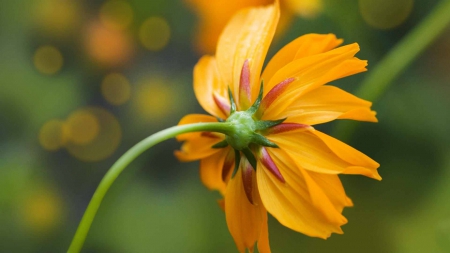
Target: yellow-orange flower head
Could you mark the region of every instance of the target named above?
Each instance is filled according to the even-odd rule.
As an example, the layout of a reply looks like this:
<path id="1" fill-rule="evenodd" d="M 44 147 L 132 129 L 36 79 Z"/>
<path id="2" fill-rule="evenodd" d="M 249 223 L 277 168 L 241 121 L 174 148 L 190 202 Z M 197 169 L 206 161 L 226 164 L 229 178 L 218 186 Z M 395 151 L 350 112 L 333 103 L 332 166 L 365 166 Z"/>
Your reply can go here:
<path id="1" fill-rule="evenodd" d="M 327 238 L 333 233 L 343 233 L 340 227 L 348 221 L 342 214 L 343 208 L 352 205 L 341 184 L 338 174 L 359 174 L 380 180 L 377 170 L 379 164 L 355 149 L 313 128 L 313 125 L 327 122 L 337 119 L 349 119 L 376 122 L 375 112 L 371 111 L 371 103 L 356 97 L 338 88 L 326 84 L 337 79 L 365 71 L 367 62 L 353 56 L 359 51 L 358 43 L 337 47 L 343 41 L 330 34 L 325 35 L 311 34 L 301 36 L 284 47 L 271 59 L 261 75 L 263 63 L 279 19 L 279 8 L 277 3 L 265 7 L 244 9 L 238 12 L 230 21 L 220 37 L 215 56 L 203 56 L 194 69 L 194 88 L 197 99 L 205 110 L 213 116 L 193 114 L 184 117 L 179 124 L 223 121 L 236 129 L 227 135 L 211 132 L 191 133 L 179 135 L 177 140 L 184 141 L 181 150 L 174 153 L 182 161 L 200 160 L 200 173 L 202 181 L 208 188 L 220 191 L 224 197 L 224 209 L 229 230 L 240 252 L 252 251 L 256 242 L 261 253 L 270 252 L 267 223 L 267 211 L 285 226 L 309 236 Z"/>

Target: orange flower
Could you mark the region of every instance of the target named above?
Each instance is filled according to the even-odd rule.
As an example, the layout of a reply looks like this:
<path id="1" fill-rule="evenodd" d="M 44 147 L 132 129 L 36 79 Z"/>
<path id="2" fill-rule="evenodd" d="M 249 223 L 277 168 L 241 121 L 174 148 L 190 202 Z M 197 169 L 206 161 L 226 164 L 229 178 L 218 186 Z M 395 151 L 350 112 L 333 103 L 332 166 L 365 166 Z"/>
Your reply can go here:
<path id="1" fill-rule="evenodd" d="M 341 184 L 338 174 L 359 174 L 380 180 L 377 170 L 379 164 L 355 149 L 313 128 L 312 125 L 324 123 L 337 119 L 349 119 L 376 122 L 375 112 L 370 110 L 371 103 L 356 97 L 336 87 L 324 85 L 334 80 L 365 71 L 367 62 L 353 56 L 360 50 L 357 43 L 335 48 L 343 42 L 332 34 L 324 35 L 312 34 L 301 36 L 284 47 L 272 58 L 260 77 L 265 56 L 276 29 L 279 16 L 278 2 L 271 6 L 241 10 L 231 19 L 219 39 L 216 56 L 203 56 L 194 69 L 194 88 L 197 99 L 205 110 L 213 116 L 194 114 L 185 116 L 179 124 L 221 121 L 235 127 L 235 131 L 226 135 L 212 132 L 190 133 L 178 136 L 178 140 L 184 141 L 181 150 L 174 153 L 182 161 L 200 160 L 200 173 L 202 181 L 208 188 L 220 191 L 224 197 L 224 207 L 227 224 L 240 252 L 252 251 L 257 241 L 260 253 L 270 252 L 267 225 L 267 211 L 286 227 L 310 236 L 326 238 L 333 233 L 343 233 L 340 227 L 348 221 L 342 214 L 343 207 L 352 205 Z"/>
<path id="2" fill-rule="evenodd" d="M 192 8 L 199 17 L 199 23 L 196 29 L 196 35 L 195 42 L 196 50 L 202 53 L 214 53 L 220 33 L 232 16 L 240 9 L 255 6 L 259 6 L 273 3 L 275 0 L 216 0 L 212 1 L 208 0 L 185 0 Z M 315 17 L 322 10 L 322 0 L 281 0 L 281 11 L 283 14 L 278 29 L 278 33 L 282 33 L 291 21 L 293 17 L 298 15 L 307 18 Z"/>

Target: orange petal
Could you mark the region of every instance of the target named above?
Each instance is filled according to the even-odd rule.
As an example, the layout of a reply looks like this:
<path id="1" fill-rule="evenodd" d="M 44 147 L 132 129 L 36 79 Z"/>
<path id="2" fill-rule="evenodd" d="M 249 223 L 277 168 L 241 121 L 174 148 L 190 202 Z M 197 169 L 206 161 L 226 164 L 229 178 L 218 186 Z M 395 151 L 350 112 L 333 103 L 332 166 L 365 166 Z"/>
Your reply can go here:
<path id="1" fill-rule="evenodd" d="M 337 39 L 334 34 L 307 34 L 297 38 L 285 46 L 279 51 L 275 55 L 269 62 L 264 70 L 262 76 L 262 80 L 268 82 L 277 71 L 290 62 L 294 60 L 328 51 L 334 48 L 342 43 L 342 39 Z"/>
<path id="2" fill-rule="evenodd" d="M 283 111 L 293 102 L 299 99 L 302 95 L 327 83 L 356 73 L 366 71 L 367 62 L 354 58 L 354 54 L 360 49 L 357 43 L 332 50 L 326 53 L 316 55 L 296 60 L 290 63 L 276 73 L 269 83 L 269 86 L 277 84 L 277 80 L 284 80 L 288 77 L 295 77 L 298 79 L 290 84 L 284 92 L 268 107 L 264 113 L 264 117 L 277 117 Z"/>
<path id="3" fill-rule="evenodd" d="M 279 116 L 279 118 L 285 118 L 287 117 L 290 122 L 295 122 L 303 124 L 311 125 L 323 123 L 338 119 L 350 119 L 362 121 L 377 122 L 375 115 L 375 112 L 370 110 L 372 103 L 368 101 L 361 99 L 334 86 L 322 86 L 305 94 L 288 106 Z"/>
<path id="4" fill-rule="evenodd" d="M 312 128 L 308 128 L 307 131 L 303 129 L 279 133 L 280 134 L 270 134 L 266 136 L 269 140 L 275 143 L 292 158 L 299 167 L 315 172 L 329 174 L 338 174 L 342 173 L 355 174 L 360 174 L 379 179 L 376 169 L 379 165 L 374 161 L 360 152 L 343 143 Z"/>
<path id="5" fill-rule="evenodd" d="M 253 0 L 237 1 L 219 0 L 215 1 L 205 0 L 185 0 L 197 15 L 199 19 L 199 23 L 196 29 L 196 43 L 197 51 L 204 54 L 213 54 L 216 48 L 218 39 L 223 29 L 234 13 L 243 8 L 254 6 L 259 6 L 273 3 L 273 0 Z"/>
<path id="6" fill-rule="evenodd" d="M 182 145 L 181 150 L 176 150 L 174 153 L 179 160 L 184 162 L 193 161 L 205 158 L 216 153 L 220 151 L 220 149 L 216 149 L 212 148 L 212 146 L 224 139 L 217 140 L 212 138 L 204 137 L 200 137 L 198 138 L 192 138 L 191 140 L 187 141 Z"/>
<path id="7" fill-rule="evenodd" d="M 218 69 L 216 59 L 210 56 L 203 56 L 196 65 L 194 69 L 194 91 L 197 99 L 203 108 L 209 113 L 220 118 L 224 119 L 228 116 L 218 102 L 225 103 L 229 105 L 229 100 L 225 98 L 227 98 L 227 85 L 221 80 Z"/>
<path id="8" fill-rule="evenodd" d="M 220 149 L 220 151 L 215 153 L 212 155 L 205 158 L 200 161 L 200 177 L 203 183 L 208 189 L 213 190 L 218 190 L 224 196 L 226 188 L 226 183 L 230 174 L 232 168 L 234 164 L 234 155 L 232 160 L 228 159 L 230 153 L 235 154 L 228 146 L 227 148 Z M 224 170 L 225 172 L 226 175 L 224 175 Z"/>
<path id="9" fill-rule="evenodd" d="M 250 80 L 252 91 L 252 101 L 256 98 L 259 91 L 259 78 L 266 54 L 275 32 L 279 17 L 279 11 L 278 0 L 275 4 L 264 7 L 252 8 L 244 9 L 236 13 L 225 28 L 219 39 L 216 55 L 220 73 L 223 78 L 225 83 L 231 87 L 234 97 L 237 98 L 239 93 L 239 83 L 241 71 L 245 60 L 249 59 L 250 71 Z"/>
<path id="10" fill-rule="evenodd" d="M 308 187 L 311 199 L 315 207 L 317 207 L 330 222 L 335 222 L 339 223 L 346 222 L 346 219 L 341 214 L 344 207 L 348 206 L 352 206 L 352 202 L 346 195 L 344 189 L 338 176 L 334 175 L 313 172 L 305 170 L 299 166 L 297 172 L 295 165 L 291 161 L 290 169 L 295 170 L 298 176 L 303 177 Z M 280 160 L 290 161 L 291 159 L 285 152 L 279 149 L 269 149 L 272 156 L 276 157 Z"/>
<path id="11" fill-rule="evenodd" d="M 322 191 L 318 192 L 321 194 L 316 198 L 321 198 L 329 208 L 325 210 L 319 209 L 314 203 L 311 194 L 318 194 L 310 190 L 300 169 L 289 156 L 285 155 L 281 149 L 269 149 L 272 157 L 286 180 L 284 184 L 267 170 L 261 162 L 258 163 L 257 178 L 258 187 L 262 201 L 266 209 L 270 213 L 282 224 L 287 227 L 310 236 L 323 238 L 327 238 L 333 233 L 342 233 L 340 226 L 346 223 L 347 220 L 330 204 L 330 200 L 324 196 Z"/>
<path id="12" fill-rule="evenodd" d="M 341 213 L 344 207 L 349 207 L 353 206 L 353 202 L 351 200 L 346 194 L 340 179 L 338 175 L 333 175 L 320 173 L 316 173 L 311 171 L 308 171 L 304 170 L 309 176 L 323 191 L 333 204 L 338 211 Z"/>
<path id="13" fill-rule="evenodd" d="M 318 137 L 339 157 L 352 165 L 344 170 L 343 174 L 359 174 L 379 180 L 383 179 L 378 173 L 377 169 L 380 165 L 375 161 L 361 152 L 342 142 L 332 137 L 321 132 L 316 130 L 314 134 Z"/>
<path id="14" fill-rule="evenodd" d="M 260 236 L 258 240 L 257 245 L 259 253 L 271 253 L 271 251 L 269 241 L 268 227 L 267 214 L 265 210 L 263 217 L 262 226 Z M 260 203 L 262 203 L 261 200 Z"/>
<path id="15" fill-rule="evenodd" d="M 194 133 L 189 133 L 178 135 L 177 138 L 178 141 L 184 141 L 180 151 L 175 151 L 175 156 L 181 161 L 192 161 L 204 158 L 209 156 L 215 153 L 220 151 L 220 149 L 213 149 L 212 146 L 221 141 L 225 138 L 223 134 L 217 133 L 212 133 L 192 132 Z M 217 122 L 217 119 L 213 117 L 208 115 L 196 114 L 189 114 L 181 119 L 178 125 L 182 125 L 187 124 L 205 122 Z"/>
<path id="16" fill-rule="evenodd" d="M 241 253 L 245 253 L 247 249 L 251 252 L 253 252 L 254 245 L 265 231 L 263 233 L 264 225 L 267 222 L 267 214 L 265 209 L 261 202 L 258 192 L 255 187 L 253 200 L 255 201 L 253 205 L 249 202 L 244 190 L 241 170 L 238 171 L 228 184 L 225 197 L 225 207 L 226 219 L 229 230 L 236 244 L 238 249 Z M 256 178 L 254 175 L 254 183 L 256 186 Z M 265 245 L 265 240 L 261 245 Z"/>
<path id="17" fill-rule="evenodd" d="M 189 124 L 205 122 L 217 122 L 217 119 L 214 117 L 209 115 L 199 114 L 189 114 L 185 116 L 179 121 L 178 125 L 182 125 Z M 188 140 L 194 138 L 198 138 L 201 134 L 197 132 L 192 132 L 194 133 L 189 133 L 181 134 L 176 137 L 177 140 L 180 141 Z"/>
<path id="18" fill-rule="evenodd" d="M 314 206 L 325 216 L 327 220 L 333 223 L 343 224 L 348 221 L 341 215 L 342 211 L 345 206 L 351 206 L 352 202 L 345 194 L 343 188 L 337 175 L 329 175 L 320 173 L 316 173 L 305 170 L 303 168 L 299 168 L 305 180 L 309 190 L 311 199 Z M 326 183 L 332 183 L 329 185 Z M 332 180 L 335 178 L 336 180 Z"/>

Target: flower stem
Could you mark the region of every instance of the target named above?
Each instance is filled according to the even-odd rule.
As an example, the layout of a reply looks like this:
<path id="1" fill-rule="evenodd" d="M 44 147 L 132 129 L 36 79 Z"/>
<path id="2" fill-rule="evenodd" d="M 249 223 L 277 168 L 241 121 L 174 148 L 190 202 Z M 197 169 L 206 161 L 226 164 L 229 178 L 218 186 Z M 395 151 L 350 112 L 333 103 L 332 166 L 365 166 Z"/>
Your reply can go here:
<path id="1" fill-rule="evenodd" d="M 136 158 L 146 150 L 163 141 L 184 133 L 204 131 L 220 132 L 221 133 L 227 134 L 233 131 L 233 127 L 227 122 L 220 123 L 201 123 L 182 125 L 171 127 L 156 133 L 146 138 L 138 143 L 130 149 L 117 160 L 102 179 L 93 196 L 84 214 L 69 248 L 67 253 L 76 253 L 80 252 L 98 209 L 107 191 L 118 176 L 125 168 L 129 164 Z"/>
<path id="2" fill-rule="evenodd" d="M 450 22 L 450 0 L 443 0 L 437 4 L 428 16 L 408 34 L 380 61 L 373 70 L 369 72 L 365 80 L 355 93 L 355 95 L 373 102 L 377 100 L 387 89 L 394 79 L 404 71 L 414 59 L 422 53 L 444 30 Z M 339 122 L 335 129 L 334 134 L 341 139 L 348 139 L 358 126 L 357 122 Z"/>

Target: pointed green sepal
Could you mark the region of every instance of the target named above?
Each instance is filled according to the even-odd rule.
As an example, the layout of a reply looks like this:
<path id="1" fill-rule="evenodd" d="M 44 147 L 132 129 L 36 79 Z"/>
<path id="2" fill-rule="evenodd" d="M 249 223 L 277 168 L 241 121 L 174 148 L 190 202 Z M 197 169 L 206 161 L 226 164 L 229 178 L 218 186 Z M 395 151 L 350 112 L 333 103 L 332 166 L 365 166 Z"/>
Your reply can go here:
<path id="1" fill-rule="evenodd" d="M 221 118 L 217 117 L 214 118 L 216 118 L 218 122 L 225 122 L 225 120 Z"/>
<path id="2" fill-rule="evenodd" d="M 254 170 L 256 170 L 257 165 L 255 156 L 254 155 L 249 148 L 246 148 L 242 150 L 242 151 L 252 167 L 253 167 Z"/>
<path id="3" fill-rule="evenodd" d="M 240 152 L 238 150 L 234 150 L 235 152 L 235 166 L 232 174 L 232 178 L 234 178 L 234 177 L 237 172 L 239 168 L 241 156 L 240 158 Z"/>
<path id="4" fill-rule="evenodd" d="M 252 137 L 252 142 L 256 144 L 268 147 L 277 148 L 279 148 L 280 147 L 276 144 L 272 142 L 263 136 L 259 134 L 255 133 Z"/>
<path id="5" fill-rule="evenodd" d="M 286 120 L 288 118 L 282 118 L 284 119 L 274 120 L 265 120 L 257 121 L 256 124 L 256 130 L 264 130 L 269 128 L 280 124 Z"/>
<path id="6" fill-rule="evenodd" d="M 231 91 L 230 87 L 228 87 L 228 92 L 230 103 L 230 114 L 233 114 L 236 110 L 236 105 L 235 101 L 233 97 L 233 95 Z"/>
<path id="7" fill-rule="evenodd" d="M 217 143 L 212 146 L 212 148 L 217 149 L 224 148 L 228 146 L 229 145 L 227 141 L 225 140 L 222 141 Z"/>
<path id="8" fill-rule="evenodd" d="M 261 101 L 263 97 L 263 93 L 264 87 L 263 81 L 261 81 L 260 90 L 257 98 L 253 104 L 247 111 L 253 115 L 259 108 Z"/>

